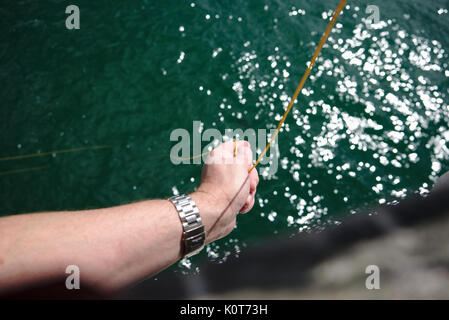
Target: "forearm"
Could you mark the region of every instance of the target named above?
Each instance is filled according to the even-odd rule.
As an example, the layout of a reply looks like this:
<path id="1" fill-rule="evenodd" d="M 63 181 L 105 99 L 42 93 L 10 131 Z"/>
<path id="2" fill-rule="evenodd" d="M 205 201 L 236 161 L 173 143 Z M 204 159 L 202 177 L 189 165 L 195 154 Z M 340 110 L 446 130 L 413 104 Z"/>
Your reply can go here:
<path id="1" fill-rule="evenodd" d="M 110 208 L 84 211 L 29 214 L 0 218 L 0 291 L 13 286 L 26 285 L 37 280 L 49 280 L 66 276 L 64 271 L 69 264 L 79 266 L 81 281 L 104 290 L 115 290 L 156 273 L 177 261 L 181 256 L 181 245 L 182 227 L 177 212 L 172 204 L 166 200 L 151 200 Z M 209 203 L 200 195 L 192 195 L 196 200 L 202 216 L 208 217 Z"/>
<path id="2" fill-rule="evenodd" d="M 65 272 L 68 265 L 75 265 L 79 268 L 81 285 L 109 292 L 117 290 L 157 273 L 177 261 L 182 255 L 182 225 L 176 209 L 168 200 L 149 200 L 136 203 L 103 209 L 69 212 L 60 212 L 18 215 L 0 218 L 0 293 L 25 286 L 45 282 L 59 283 L 60 279 L 68 276 Z M 256 188 L 259 180 L 256 169 L 248 173 L 251 166 L 252 153 L 248 142 L 241 141 L 236 143 L 226 142 L 211 151 L 203 168 L 201 183 L 196 192 L 190 195 L 198 207 L 205 230 L 207 244 L 229 234 L 235 226 L 237 213 L 247 213 L 254 204 Z"/>

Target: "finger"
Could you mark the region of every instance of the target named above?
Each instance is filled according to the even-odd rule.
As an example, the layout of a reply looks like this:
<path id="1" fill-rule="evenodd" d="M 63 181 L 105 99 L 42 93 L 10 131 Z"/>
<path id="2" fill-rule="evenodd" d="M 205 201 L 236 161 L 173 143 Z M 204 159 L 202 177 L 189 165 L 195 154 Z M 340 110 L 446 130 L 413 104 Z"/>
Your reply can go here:
<path id="1" fill-rule="evenodd" d="M 245 204 L 240 211 L 240 213 L 244 214 L 250 211 L 253 207 L 255 202 L 255 197 L 250 194 L 247 199 L 245 203 Z"/>
<path id="2" fill-rule="evenodd" d="M 234 145 L 233 141 L 228 141 L 219 145 L 219 146 L 212 150 L 211 154 L 215 160 L 214 163 L 221 164 L 232 164 L 233 162 L 233 155 Z"/>
<path id="3" fill-rule="evenodd" d="M 250 166 L 252 162 L 252 150 L 251 150 L 249 142 L 243 140 L 237 142 L 238 149 L 237 154 L 237 161 L 238 159 L 240 164 L 246 164 Z"/>
<path id="4" fill-rule="evenodd" d="M 247 146 L 249 145 L 246 141 L 242 140 L 241 141 L 237 140 L 231 140 L 222 144 L 221 149 L 222 159 L 224 163 L 229 164 L 243 164 L 247 163 L 247 156 L 248 150 L 246 150 Z"/>
<path id="5" fill-rule="evenodd" d="M 245 203 L 241 209 L 240 209 L 239 213 L 242 213 L 243 214 L 248 212 L 250 208 L 249 207 L 250 204 L 252 200 L 252 196 L 249 194 L 245 202 Z"/>
<path id="6" fill-rule="evenodd" d="M 234 146 L 234 142 L 232 141 L 228 141 L 222 143 L 211 152 L 218 153 L 221 155 L 233 155 Z"/>
<path id="7" fill-rule="evenodd" d="M 258 173 L 256 168 L 254 168 L 250 173 L 250 193 L 252 193 L 254 195 L 256 189 L 259 182 L 259 178 Z"/>

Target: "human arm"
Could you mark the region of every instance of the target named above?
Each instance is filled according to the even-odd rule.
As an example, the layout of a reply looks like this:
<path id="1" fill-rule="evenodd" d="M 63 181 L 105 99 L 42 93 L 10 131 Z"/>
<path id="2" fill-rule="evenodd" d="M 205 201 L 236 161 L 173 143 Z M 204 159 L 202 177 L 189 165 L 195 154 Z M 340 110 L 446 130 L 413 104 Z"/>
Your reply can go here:
<path id="1" fill-rule="evenodd" d="M 81 282 L 106 292 L 113 292 L 161 271 L 182 257 L 181 247 L 182 227 L 175 207 L 167 200 L 148 200 L 114 207 L 93 210 L 23 214 L 0 218 L 0 292 L 66 276 L 65 271 L 68 265 L 79 266 Z M 213 161 L 203 167 L 202 181 L 197 190 L 190 195 L 197 205 L 206 231 L 206 242 L 210 243 L 228 234 L 234 228 L 237 212 L 248 212 L 253 206 L 258 177 L 255 169 L 248 175 L 248 170 L 251 164 L 250 146 L 245 142 L 239 142 L 239 152 L 234 162 Z M 233 152 L 233 145 L 231 141 L 221 145 L 211 153 L 210 159 L 229 159 Z"/>

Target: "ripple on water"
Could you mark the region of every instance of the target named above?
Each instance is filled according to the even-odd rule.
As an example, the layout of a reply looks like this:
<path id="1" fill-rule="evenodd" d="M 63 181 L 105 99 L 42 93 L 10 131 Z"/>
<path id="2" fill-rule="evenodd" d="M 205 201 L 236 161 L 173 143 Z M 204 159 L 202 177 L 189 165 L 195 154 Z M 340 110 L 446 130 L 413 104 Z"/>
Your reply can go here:
<path id="1" fill-rule="evenodd" d="M 447 68 L 448 54 L 442 43 L 406 26 L 402 21 L 409 18 L 405 15 L 400 19 L 387 19 L 371 25 L 360 7 L 347 5 L 344 14 L 337 23 L 302 92 L 281 132 L 279 170 L 274 178 L 274 183 L 264 184 L 264 189 L 256 198 L 254 219 L 265 222 L 271 233 L 288 230 L 298 232 L 320 225 L 323 221 L 338 222 L 338 216 L 324 217 L 337 210 L 355 213 L 357 208 L 370 204 L 394 202 L 414 192 L 427 193 L 449 159 L 449 109 L 447 103 L 447 89 L 444 84 L 449 76 Z M 296 60 L 297 52 L 279 38 L 278 42 L 265 42 L 263 47 L 257 39 L 238 35 L 230 46 L 222 42 L 212 49 L 209 64 L 220 65 L 219 57 L 228 54 L 232 62 L 220 72 L 221 85 L 230 89 L 234 96 L 222 95 L 219 99 L 214 125 L 218 123 L 227 124 L 243 118 L 249 123 L 261 124 L 272 129 L 282 117 L 305 66 Z M 223 243 L 209 245 L 206 251 L 209 259 L 224 262 L 230 254 L 237 254 L 245 243 L 243 234 L 236 232 Z M 282 12 L 265 3 L 263 9 L 275 26 L 285 19 L 313 19 L 308 9 L 292 7 Z M 333 12 L 329 10 L 320 13 L 322 19 L 329 20 Z M 237 23 L 246 20 L 231 14 L 227 18 Z M 217 13 L 209 12 L 204 16 L 207 23 Z M 348 21 L 355 23 L 353 29 L 344 28 Z M 315 46 L 321 35 L 316 32 L 313 37 Z M 437 14 L 446 14 L 448 9 L 440 9 Z M 415 169 L 421 174 L 414 180 Z"/>

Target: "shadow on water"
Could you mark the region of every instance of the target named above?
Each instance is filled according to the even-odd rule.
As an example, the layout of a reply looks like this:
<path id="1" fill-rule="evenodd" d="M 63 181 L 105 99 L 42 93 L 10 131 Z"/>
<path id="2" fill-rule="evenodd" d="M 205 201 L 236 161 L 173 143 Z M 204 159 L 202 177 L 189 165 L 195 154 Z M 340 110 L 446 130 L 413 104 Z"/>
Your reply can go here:
<path id="1" fill-rule="evenodd" d="M 232 257 L 225 263 L 219 264 L 207 262 L 201 265 L 201 272 L 197 275 L 182 275 L 178 273 L 166 273 L 154 279 L 147 280 L 132 288 L 123 295 L 127 298 L 178 299 L 191 298 L 224 293 L 234 290 L 256 289 L 267 290 L 279 288 L 290 288 L 307 285 L 309 272 L 320 263 L 327 261 L 357 244 L 392 233 L 400 229 L 414 227 L 447 216 L 449 212 L 449 189 L 446 185 L 435 189 L 426 196 L 413 196 L 395 205 L 388 205 L 377 208 L 374 214 L 366 212 L 350 216 L 344 220 L 341 224 L 330 227 L 320 232 L 303 233 L 293 237 L 281 237 L 271 241 L 267 241 L 244 251 L 238 258 Z"/>

